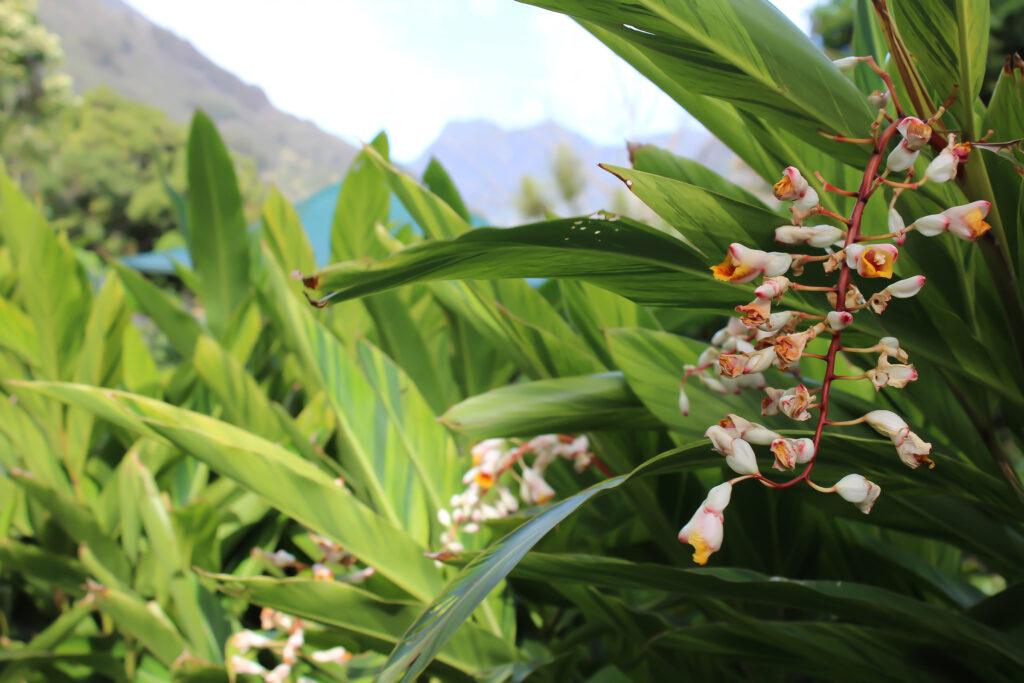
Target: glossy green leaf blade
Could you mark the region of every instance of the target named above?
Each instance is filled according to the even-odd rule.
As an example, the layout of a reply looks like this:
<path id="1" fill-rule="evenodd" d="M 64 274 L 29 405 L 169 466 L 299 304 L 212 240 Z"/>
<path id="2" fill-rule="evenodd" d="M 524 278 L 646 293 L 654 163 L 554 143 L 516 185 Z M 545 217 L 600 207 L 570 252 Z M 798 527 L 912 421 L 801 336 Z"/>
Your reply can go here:
<path id="1" fill-rule="evenodd" d="M 657 305 L 693 305 L 709 308 L 726 305 L 736 298 L 736 291 L 713 281 L 704 260 L 685 244 L 661 232 L 626 219 L 610 220 L 580 218 L 558 220 L 506 229 L 480 228 L 448 241 L 428 242 L 411 247 L 374 264 L 342 263 L 320 270 L 318 288 L 328 293 L 325 300 L 334 302 L 374 293 L 412 282 L 445 279 L 492 279 L 534 277 L 560 277 L 585 280 L 642 303 Z"/>
<path id="2" fill-rule="evenodd" d="M 440 587 L 441 577 L 421 548 L 401 530 L 368 508 L 321 470 L 286 449 L 224 422 L 158 401 L 113 390 L 70 384 L 36 382 L 20 383 L 22 387 L 90 410 L 142 435 L 162 437 L 206 463 L 215 471 L 257 493 L 275 507 L 317 532 L 337 541 L 412 595 L 422 600 L 430 599 Z"/>
<path id="3" fill-rule="evenodd" d="M 729 0 L 713 3 L 696 0 L 620 0 L 601 2 L 593 0 L 526 0 L 530 3 L 597 25 L 633 45 L 672 80 L 701 95 L 722 99 L 807 139 L 813 145 L 842 157 L 854 157 L 860 150 L 845 149 L 817 135 L 819 129 L 834 130 L 843 134 L 860 135 L 870 127 L 871 114 L 864 98 L 811 41 L 766 0 Z"/>
<path id="4" fill-rule="evenodd" d="M 708 260 L 719 261 L 731 242 L 739 242 L 751 247 L 773 250 L 774 229 L 789 222 L 759 205 L 744 202 L 683 181 L 634 169 L 605 165 L 601 167 L 622 180 L 633 193 L 700 250 Z"/>
<path id="5" fill-rule="evenodd" d="M 932 89 L 937 105 L 957 91 L 957 98 L 953 106 L 954 114 L 967 135 L 975 139 L 976 127 L 974 120 L 973 104 L 981 89 L 986 67 L 990 21 L 989 2 L 978 0 L 891 0 L 890 5 L 902 39 L 913 56 L 916 65 Z"/>
<path id="6" fill-rule="evenodd" d="M 959 613 L 874 586 L 843 581 L 784 579 L 740 568 L 680 568 L 656 564 L 641 564 L 615 558 L 570 554 L 532 553 L 525 556 L 511 576 L 543 582 L 571 582 L 618 590 L 634 588 L 640 590 L 657 589 L 696 599 L 709 598 L 735 600 L 781 607 L 800 605 L 805 609 L 867 625 L 928 635 L 928 640 L 956 644 L 971 643 L 971 648 L 1014 661 L 1024 660 L 1024 650 L 1002 635 Z"/>
<path id="7" fill-rule="evenodd" d="M 387 159 L 389 143 L 385 133 L 381 133 L 356 156 L 343 181 L 332 220 L 331 235 L 331 255 L 334 260 L 348 260 L 367 257 L 380 257 L 384 252 L 374 235 L 374 229 L 378 223 L 385 223 L 388 217 L 390 193 L 384 173 L 372 159 L 382 157 Z"/>
<path id="8" fill-rule="evenodd" d="M 189 245 L 192 262 L 200 279 L 201 292 L 211 326 L 221 334 L 226 330 L 233 315 L 247 295 L 249 248 L 242 202 L 232 160 L 211 119 L 200 110 L 193 117 L 188 141 L 189 211 Z"/>
<path id="9" fill-rule="evenodd" d="M 604 374 L 541 380 L 502 387 L 467 399 L 449 409 L 442 418 L 445 425 L 457 432 L 473 438 L 522 436 L 527 437 L 549 432 L 568 433 L 597 430 L 634 430 L 656 428 L 659 424 L 630 389 L 621 373 Z"/>
<path id="10" fill-rule="evenodd" d="M 698 187 L 745 204 L 763 208 L 763 202 L 748 190 L 725 178 L 697 161 L 671 153 L 654 145 L 645 144 L 631 149 L 632 166 L 637 171 L 667 178 Z"/>
<path id="11" fill-rule="evenodd" d="M 288 348 L 297 355 L 309 377 L 326 393 L 338 420 L 338 429 L 347 447 L 345 463 L 359 476 L 354 485 L 365 487 L 373 504 L 383 516 L 405 529 L 415 538 L 426 544 L 433 511 L 445 504 L 459 476 L 451 470 L 453 446 L 414 384 L 389 358 L 367 342 L 359 342 L 356 348 L 347 348 L 314 317 L 314 310 L 289 292 L 281 271 L 266 258 L 262 296 Z"/>

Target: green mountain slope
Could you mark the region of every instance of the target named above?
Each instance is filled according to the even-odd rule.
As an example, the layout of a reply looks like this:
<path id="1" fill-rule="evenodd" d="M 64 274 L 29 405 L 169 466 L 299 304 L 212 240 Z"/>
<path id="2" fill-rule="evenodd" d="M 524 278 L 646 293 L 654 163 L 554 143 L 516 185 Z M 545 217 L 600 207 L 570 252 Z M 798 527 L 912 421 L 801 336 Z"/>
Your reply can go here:
<path id="1" fill-rule="evenodd" d="M 340 178 L 357 151 L 353 146 L 308 122 L 274 108 L 261 89 L 245 83 L 198 52 L 190 43 L 157 26 L 120 0 L 40 0 L 38 9 L 41 22 L 60 36 L 66 57 L 65 68 L 72 77 L 77 93 L 105 84 L 126 97 L 163 109 L 172 119 L 185 123 L 196 108 L 203 108 L 215 121 L 232 149 L 257 161 L 262 176 L 293 198 L 300 198 Z"/>

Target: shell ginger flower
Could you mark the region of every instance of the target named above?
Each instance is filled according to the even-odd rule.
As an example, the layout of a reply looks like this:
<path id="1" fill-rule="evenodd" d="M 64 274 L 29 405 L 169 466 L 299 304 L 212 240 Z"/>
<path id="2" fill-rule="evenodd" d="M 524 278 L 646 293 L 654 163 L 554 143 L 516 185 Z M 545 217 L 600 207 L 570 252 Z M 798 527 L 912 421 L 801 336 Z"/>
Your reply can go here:
<path id="1" fill-rule="evenodd" d="M 789 269 L 792 259 L 791 255 L 778 252 L 767 252 L 747 247 L 738 243 L 732 243 L 725 257 L 721 263 L 710 268 L 715 279 L 740 284 L 752 281 L 762 274 L 769 277 L 781 275 Z"/>
<path id="2" fill-rule="evenodd" d="M 929 215 L 916 220 L 913 225 L 916 230 L 924 236 L 934 236 L 948 231 L 961 239 L 968 241 L 974 241 L 989 231 L 991 227 L 985 219 L 988 215 L 991 205 L 989 201 L 981 200 L 948 209 L 940 214 Z"/>
<path id="3" fill-rule="evenodd" d="M 726 482 L 712 488 L 705 499 L 691 518 L 682 528 L 677 536 L 680 542 L 689 544 L 694 547 L 693 559 L 697 564 L 704 565 L 712 553 L 718 551 L 721 547 L 724 536 L 724 517 L 723 512 L 731 499 L 732 483 Z"/>
<path id="4" fill-rule="evenodd" d="M 781 201 L 793 201 L 795 209 L 800 213 L 805 213 L 818 205 L 818 196 L 815 190 L 811 188 L 798 169 L 790 165 L 783 172 L 783 176 L 773 187 L 774 196 Z"/>
<path id="5" fill-rule="evenodd" d="M 874 245 L 854 244 L 846 249 L 846 262 L 849 267 L 855 269 L 860 276 L 868 278 L 891 278 L 893 273 L 893 265 L 898 256 L 898 250 L 896 246 L 891 244 L 878 244 Z"/>
<path id="6" fill-rule="evenodd" d="M 907 424 L 899 415 L 887 410 L 876 410 L 865 415 L 863 419 L 879 433 L 889 437 L 893 443 L 902 462 L 912 469 L 916 469 L 923 463 L 927 463 L 930 469 L 935 467 L 934 462 L 928 457 L 931 451 L 931 444 L 922 440 L 919 436 L 912 432 Z"/>
<path id="7" fill-rule="evenodd" d="M 835 484 L 834 489 L 841 497 L 857 506 L 859 510 L 865 514 L 869 514 L 874 504 L 881 492 L 881 488 L 861 475 L 857 474 L 851 474 L 844 477 Z"/>

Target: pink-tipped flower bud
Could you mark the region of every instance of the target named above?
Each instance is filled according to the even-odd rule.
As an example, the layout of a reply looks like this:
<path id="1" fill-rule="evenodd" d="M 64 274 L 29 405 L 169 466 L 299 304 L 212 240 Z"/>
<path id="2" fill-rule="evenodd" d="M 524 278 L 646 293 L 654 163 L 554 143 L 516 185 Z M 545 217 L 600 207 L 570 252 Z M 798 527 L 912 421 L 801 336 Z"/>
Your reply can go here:
<path id="1" fill-rule="evenodd" d="M 886 287 L 884 291 L 888 292 L 892 297 L 899 298 L 911 298 L 920 292 L 926 281 L 926 277 L 922 275 L 918 275 L 898 281 Z"/>
<path id="2" fill-rule="evenodd" d="M 784 295 L 789 289 L 791 285 L 791 281 L 787 278 L 783 276 L 767 277 L 760 286 L 755 289 L 755 296 L 761 299 L 777 299 Z"/>
<path id="3" fill-rule="evenodd" d="M 835 490 L 843 499 L 856 505 L 861 512 L 869 514 L 881 491 L 880 487 L 859 474 L 851 474 L 842 478 L 835 486 Z"/>
<path id="4" fill-rule="evenodd" d="M 853 321 L 853 314 L 847 311 L 831 311 L 826 316 L 826 322 L 830 330 L 835 331 L 839 331 L 849 326 Z"/>
<path id="5" fill-rule="evenodd" d="M 960 157 L 956 151 L 955 134 L 949 134 L 947 141 L 947 145 L 929 164 L 925 172 L 925 178 L 933 182 L 942 183 L 954 179 L 956 176 Z"/>
<path id="6" fill-rule="evenodd" d="M 694 547 L 693 561 L 704 566 L 712 553 L 720 550 L 724 536 L 724 517 L 723 513 L 731 498 L 732 485 L 726 482 L 711 489 L 708 495 L 688 522 L 683 526 L 678 535 L 680 542 L 689 544 Z"/>

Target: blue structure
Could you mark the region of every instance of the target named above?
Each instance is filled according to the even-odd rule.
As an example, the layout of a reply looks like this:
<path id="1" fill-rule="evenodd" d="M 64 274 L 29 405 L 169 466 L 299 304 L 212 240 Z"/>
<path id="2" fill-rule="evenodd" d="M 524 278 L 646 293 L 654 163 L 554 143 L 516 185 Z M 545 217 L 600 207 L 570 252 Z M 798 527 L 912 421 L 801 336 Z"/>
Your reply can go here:
<path id="1" fill-rule="evenodd" d="M 342 183 L 335 183 L 324 188 L 296 205 L 296 210 L 304 227 L 319 267 L 331 262 L 330 249 L 331 229 L 334 211 Z M 155 251 L 124 257 L 121 262 L 139 271 L 151 275 L 175 275 L 174 261 L 191 268 L 191 260 L 186 248 L 182 246 L 161 251 Z M 413 219 L 393 194 L 388 220 L 394 225 L 414 224 Z M 474 216 L 474 224 L 479 225 L 480 221 Z"/>

